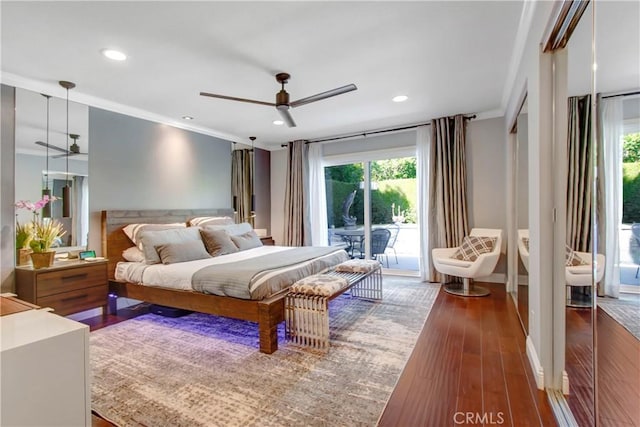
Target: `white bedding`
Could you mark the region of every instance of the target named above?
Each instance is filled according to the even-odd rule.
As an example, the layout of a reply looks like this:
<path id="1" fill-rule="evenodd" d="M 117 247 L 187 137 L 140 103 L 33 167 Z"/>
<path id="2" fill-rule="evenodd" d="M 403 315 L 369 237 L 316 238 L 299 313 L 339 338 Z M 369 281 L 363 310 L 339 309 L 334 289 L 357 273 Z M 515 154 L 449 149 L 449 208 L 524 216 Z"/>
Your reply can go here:
<path id="1" fill-rule="evenodd" d="M 116 280 L 139 284 L 143 283 L 148 286 L 162 287 L 183 290 L 193 290 L 191 283 L 193 274 L 197 271 L 206 266 L 238 261 L 243 260 L 262 255 L 279 252 L 285 250 L 291 249 L 290 247 L 274 246 L 263 246 L 255 248 L 216 257 L 186 262 L 170 264 L 148 264 L 136 262 L 118 262 L 115 272 Z"/>

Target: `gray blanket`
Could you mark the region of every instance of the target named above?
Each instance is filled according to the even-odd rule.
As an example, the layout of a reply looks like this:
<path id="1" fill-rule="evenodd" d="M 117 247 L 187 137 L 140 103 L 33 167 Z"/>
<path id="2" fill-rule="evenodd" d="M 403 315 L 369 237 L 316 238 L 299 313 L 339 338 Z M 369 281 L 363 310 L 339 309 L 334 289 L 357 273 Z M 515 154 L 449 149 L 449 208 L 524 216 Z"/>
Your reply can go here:
<path id="1" fill-rule="evenodd" d="M 349 258 L 345 250 L 329 247 L 298 247 L 241 261 L 217 265 L 212 265 L 199 270 L 192 276 L 192 285 L 194 290 L 209 294 L 255 300 L 260 300 L 292 285 L 295 281 L 310 275 L 321 273 Z"/>

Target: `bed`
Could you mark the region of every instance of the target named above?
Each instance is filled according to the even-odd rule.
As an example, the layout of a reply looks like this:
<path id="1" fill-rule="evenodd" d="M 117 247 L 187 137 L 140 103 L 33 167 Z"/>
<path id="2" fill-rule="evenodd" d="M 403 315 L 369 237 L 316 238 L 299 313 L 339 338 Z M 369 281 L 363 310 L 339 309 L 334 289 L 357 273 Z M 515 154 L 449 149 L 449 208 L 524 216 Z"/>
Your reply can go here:
<path id="1" fill-rule="evenodd" d="M 227 287 L 224 283 L 210 283 L 210 278 L 218 276 L 216 280 L 234 282 L 238 276 L 249 276 L 253 274 L 246 270 L 247 263 L 262 264 L 261 268 L 284 257 L 306 259 L 313 255 L 296 255 L 297 251 L 302 252 L 315 250 L 305 248 L 264 247 L 251 249 L 235 254 L 171 265 L 156 264 L 149 266 L 125 262 L 121 253 L 134 245 L 122 229 L 133 223 L 157 224 L 186 223 L 192 218 L 202 216 L 232 216 L 232 211 L 227 209 L 193 210 L 112 210 L 102 211 L 102 255 L 107 256 L 111 295 L 135 299 L 151 303 L 254 322 L 258 323 L 260 352 L 271 354 L 278 349 L 277 325 L 284 320 L 284 299 L 288 288 L 296 277 L 325 270 L 347 259 L 347 253 L 339 249 L 323 250 L 311 260 L 287 267 L 278 266 L 284 271 L 282 277 L 274 268 L 269 270 L 269 274 L 255 275 L 258 279 L 248 284 L 247 289 Z M 225 270 L 215 270 L 220 274 L 208 274 L 199 285 L 190 284 L 186 277 L 197 276 L 192 272 L 223 268 L 216 264 L 222 264 Z M 193 289 L 203 285 L 205 293 Z M 269 281 L 257 280 L 264 276 L 269 276 Z"/>

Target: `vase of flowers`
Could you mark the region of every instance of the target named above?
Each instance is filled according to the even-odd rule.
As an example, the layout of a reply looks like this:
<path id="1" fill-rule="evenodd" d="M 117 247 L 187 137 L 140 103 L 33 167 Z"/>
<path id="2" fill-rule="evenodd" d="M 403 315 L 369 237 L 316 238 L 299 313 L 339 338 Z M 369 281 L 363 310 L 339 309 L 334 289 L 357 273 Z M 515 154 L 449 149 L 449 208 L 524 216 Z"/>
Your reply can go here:
<path id="1" fill-rule="evenodd" d="M 32 212 L 34 218 L 31 222 L 21 226 L 17 223 L 16 230 L 16 247 L 21 246 L 20 249 L 26 249 L 27 245 L 31 251 L 30 256 L 34 268 L 44 268 L 53 265 L 55 251 L 50 250 L 56 239 L 65 234 L 62 224 L 55 220 L 50 218 L 39 218 L 39 211 L 48 203 L 56 200 L 56 198 L 45 195 L 42 199 L 37 202 L 33 203 L 29 201 L 19 201 L 15 206 L 20 209 L 26 209 Z"/>

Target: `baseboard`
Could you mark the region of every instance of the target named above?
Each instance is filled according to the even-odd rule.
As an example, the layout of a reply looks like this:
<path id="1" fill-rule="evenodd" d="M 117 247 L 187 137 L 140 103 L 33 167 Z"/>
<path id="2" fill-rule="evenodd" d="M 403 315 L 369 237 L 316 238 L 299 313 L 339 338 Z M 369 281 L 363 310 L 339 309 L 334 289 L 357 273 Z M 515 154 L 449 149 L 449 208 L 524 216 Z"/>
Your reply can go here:
<path id="1" fill-rule="evenodd" d="M 563 369 L 562 386 L 562 390 L 564 395 L 569 395 L 570 390 L 569 385 L 569 380 L 567 372 L 564 370 Z"/>
<path id="2" fill-rule="evenodd" d="M 623 293 L 640 294 L 640 286 L 634 285 L 628 285 L 620 284 L 619 291 L 619 292 Z"/>
<path id="3" fill-rule="evenodd" d="M 528 359 L 530 364 L 536 381 L 536 385 L 538 389 L 543 390 L 544 388 L 544 372 L 539 360 L 537 353 L 530 336 L 527 336 L 526 341 L 526 347 Z M 568 388 L 568 381 L 567 386 Z"/>

